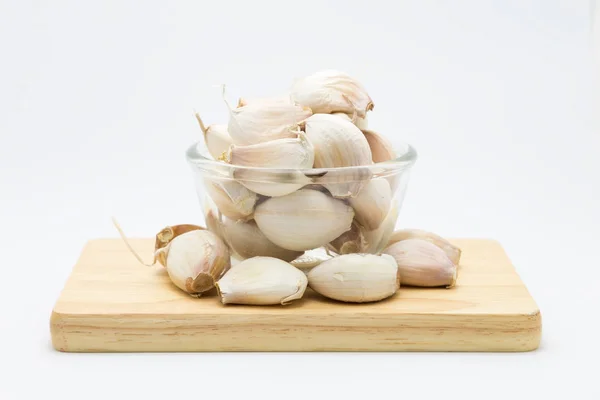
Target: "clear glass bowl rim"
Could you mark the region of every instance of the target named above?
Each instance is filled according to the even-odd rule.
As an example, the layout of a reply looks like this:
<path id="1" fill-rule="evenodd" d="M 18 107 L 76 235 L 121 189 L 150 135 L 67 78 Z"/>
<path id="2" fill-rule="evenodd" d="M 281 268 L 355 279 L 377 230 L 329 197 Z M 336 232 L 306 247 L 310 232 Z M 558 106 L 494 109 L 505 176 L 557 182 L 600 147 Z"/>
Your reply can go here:
<path id="1" fill-rule="evenodd" d="M 395 146 L 394 150 L 398 157 L 389 161 L 374 163 L 370 165 L 360 166 L 325 168 L 312 168 L 306 169 L 251 167 L 228 164 L 221 161 L 217 161 L 209 157 L 207 153 L 200 150 L 204 142 L 198 141 L 188 147 L 186 154 L 186 159 L 193 166 L 202 170 L 208 174 L 212 174 L 231 177 L 235 171 L 253 171 L 265 175 L 276 177 L 280 174 L 285 175 L 301 173 L 310 176 L 317 176 L 329 174 L 333 175 L 340 174 L 350 174 L 353 172 L 363 172 L 368 171 L 374 176 L 382 177 L 399 174 L 402 171 L 410 169 L 416 161 L 418 156 L 415 148 L 410 144 L 403 142 L 397 142 L 400 146 Z"/>

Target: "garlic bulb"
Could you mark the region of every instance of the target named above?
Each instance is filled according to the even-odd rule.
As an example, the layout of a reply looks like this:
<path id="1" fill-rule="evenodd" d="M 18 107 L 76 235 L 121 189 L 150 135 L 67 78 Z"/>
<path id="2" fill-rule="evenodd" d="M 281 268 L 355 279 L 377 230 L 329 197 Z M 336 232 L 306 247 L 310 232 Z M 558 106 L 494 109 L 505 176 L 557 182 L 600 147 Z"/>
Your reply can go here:
<path id="1" fill-rule="evenodd" d="M 372 160 L 376 163 L 388 161 L 395 159 L 396 155 L 394 149 L 392 145 L 386 138 L 374 131 L 370 130 L 366 130 L 366 128 L 361 128 L 366 139 L 369 145 L 372 155 Z"/>
<path id="2" fill-rule="evenodd" d="M 240 258 L 245 259 L 260 256 L 274 257 L 286 261 L 291 261 L 302 255 L 302 251 L 287 250 L 276 245 L 267 238 L 258 227 L 255 221 L 250 221 L 246 222 L 240 221 L 233 221 L 229 219 L 224 219 L 221 229 L 226 241 Z"/>
<path id="3" fill-rule="evenodd" d="M 342 202 L 316 190 L 302 189 L 285 196 L 270 198 L 256 207 L 254 218 L 258 226 L 268 239 L 277 245 L 286 249 L 299 251 L 313 249 L 324 245 L 339 236 L 350 228 L 354 215 L 353 209 Z"/>
<path id="4" fill-rule="evenodd" d="M 298 80 L 292 86 L 291 91 L 292 99 L 297 103 L 311 108 L 314 113 L 323 113 L 327 114 L 335 112 L 343 112 L 352 115 L 355 111 L 359 117 L 364 117 L 368 111 L 373 109 L 374 105 L 365 88 L 356 80 L 344 72 L 333 70 L 324 70 Z"/>
<path id="5" fill-rule="evenodd" d="M 250 219 L 257 201 L 257 195 L 239 183 L 233 180 L 215 180 L 205 179 L 205 187 L 209 197 L 213 200 L 220 212 L 229 218 L 236 220 L 245 220 Z"/>
<path id="6" fill-rule="evenodd" d="M 458 265 L 461 257 L 461 249 L 455 246 L 445 239 L 434 233 L 423 230 L 415 229 L 404 229 L 393 232 L 389 240 L 388 246 L 403 240 L 412 239 L 420 239 L 425 240 L 433 244 L 442 249 L 455 265 Z"/>
<path id="7" fill-rule="evenodd" d="M 232 164 L 242 166 L 281 169 L 311 169 L 314 161 L 314 148 L 307 139 L 304 133 L 300 133 L 297 138 L 278 139 L 253 145 L 243 146 L 232 145 L 226 159 Z M 262 171 L 238 169 L 233 172 L 235 179 L 254 192 L 267 196 L 282 196 L 293 192 L 311 181 L 300 172 L 290 172 L 290 178 L 300 183 L 290 183 L 268 182 L 274 178 L 261 180 Z"/>
<path id="8" fill-rule="evenodd" d="M 230 110 L 230 117 L 228 127 L 228 131 L 235 144 L 242 145 L 250 145 L 269 141 L 277 139 L 297 137 L 299 123 L 312 115 L 312 111 L 307 107 L 278 101 L 263 101 L 250 104 Z"/>
<path id="9" fill-rule="evenodd" d="M 363 166 L 372 165 L 371 153 L 368 143 L 361 131 L 352 123 L 334 115 L 326 114 L 315 114 L 307 119 L 303 125 L 308 139 L 314 145 L 314 168 L 322 168 Z M 337 171 L 338 183 L 330 183 L 324 186 L 336 197 L 350 197 L 355 196 L 366 182 L 364 173 L 358 169 L 354 169 Z M 330 178 L 332 173 L 328 173 Z"/>
<path id="10" fill-rule="evenodd" d="M 371 180 L 367 183 L 356 197 L 349 199 L 349 203 L 353 208 L 355 212 L 355 217 L 358 222 L 368 230 L 373 230 L 379 227 L 389 212 L 392 196 L 391 190 L 388 181 L 382 178 L 378 178 Z"/>
<path id="11" fill-rule="evenodd" d="M 212 157 L 216 160 L 220 158 L 223 153 L 227 151 L 233 142 L 227 131 L 227 126 L 225 125 L 213 124 L 206 127 L 203 122 L 198 113 L 195 114 L 195 115 L 203 134 L 206 146 Z"/>
<path id="12" fill-rule="evenodd" d="M 307 277 L 303 272 L 283 261 L 272 257 L 253 257 L 241 262 L 227 272 L 217 283 L 217 288 L 223 304 L 273 305 L 278 304 L 285 305 L 302 297 L 307 287 Z"/>
<path id="13" fill-rule="evenodd" d="M 312 269 L 308 274 L 309 286 L 318 293 L 326 297 L 340 301 L 361 303 L 382 300 L 395 294 L 399 287 L 401 278 L 394 258 L 387 255 L 355 254 L 348 254 L 335 257 L 320 264 Z"/>
<path id="14" fill-rule="evenodd" d="M 396 260 L 403 284 L 411 286 L 430 287 L 436 287 L 441 286 L 450 287 L 454 286 L 456 280 L 457 270 L 456 266 L 443 250 L 428 241 L 420 239 L 407 239 L 395 243 L 387 247 L 383 252 L 392 256 Z"/>

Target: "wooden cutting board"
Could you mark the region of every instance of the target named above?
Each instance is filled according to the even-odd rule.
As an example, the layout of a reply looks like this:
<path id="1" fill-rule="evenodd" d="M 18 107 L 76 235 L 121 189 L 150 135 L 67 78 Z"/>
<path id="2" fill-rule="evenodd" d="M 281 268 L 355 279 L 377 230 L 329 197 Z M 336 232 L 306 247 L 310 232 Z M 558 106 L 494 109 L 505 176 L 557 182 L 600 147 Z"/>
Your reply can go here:
<path id="1" fill-rule="evenodd" d="M 463 251 L 456 287 L 449 289 L 425 289 L 402 287 L 396 295 L 382 302 L 365 304 L 346 304 L 328 300 L 307 289 L 303 299 L 288 306 L 255 306 L 221 305 L 215 293 L 198 299 L 190 297 L 172 285 L 162 266 L 148 267 L 139 264 L 120 239 L 97 239 L 87 243 L 53 310 L 51 318 L 51 335 L 54 348 L 66 352 L 167 352 L 200 351 L 531 351 L 539 346 L 541 331 L 541 313 L 499 243 L 490 240 L 470 239 L 453 240 Z M 131 240 L 133 247 L 150 260 L 154 246 L 154 238 Z"/>

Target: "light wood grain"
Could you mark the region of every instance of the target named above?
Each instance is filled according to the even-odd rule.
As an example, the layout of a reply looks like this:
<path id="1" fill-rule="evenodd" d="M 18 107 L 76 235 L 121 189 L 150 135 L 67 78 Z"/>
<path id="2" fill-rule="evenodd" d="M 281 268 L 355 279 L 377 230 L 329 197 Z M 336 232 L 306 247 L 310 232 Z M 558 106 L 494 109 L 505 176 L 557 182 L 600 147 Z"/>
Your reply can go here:
<path id="1" fill-rule="evenodd" d="M 541 316 L 538 308 L 499 244 L 493 240 L 471 239 L 453 240 L 463 251 L 456 288 L 448 289 L 423 289 L 402 287 L 394 297 L 378 303 L 350 305 L 327 300 L 308 289 L 303 300 L 287 306 L 258 307 L 254 306 L 221 305 L 216 294 L 197 299 L 188 296 L 172 285 L 164 269 L 160 266 L 148 267 L 139 264 L 120 239 L 96 239 L 86 245 L 54 308 L 51 318 L 52 343 L 55 349 L 68 352 L 267 351 L 531 351 L 539 346 L 541 331 Z M 134 239 L 131 243 L 135 249 L 151 258 L 154 239 Z"/>

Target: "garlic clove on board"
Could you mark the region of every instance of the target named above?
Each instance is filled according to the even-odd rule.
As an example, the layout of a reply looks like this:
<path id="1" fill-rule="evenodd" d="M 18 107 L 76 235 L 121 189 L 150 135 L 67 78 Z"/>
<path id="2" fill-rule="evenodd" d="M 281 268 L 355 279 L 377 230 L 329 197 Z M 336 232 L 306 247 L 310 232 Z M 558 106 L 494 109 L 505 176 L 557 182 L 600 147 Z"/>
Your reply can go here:
<path id="1" fill-rule="evenodd" d="M 363 127 L 362 131 L 369 145 L 372 155 L 372 159 L 374 163 L 384 162 L 392 160 L 396 158 L 396 154 L 392 145 L 385 137 L 374 131 L 365 129 Z"/>
<path id="2" fill-rule="evenodd" d="M 158 261 L 165 267 L 171 281 L 180 289 L 197 298 L 203 293 L 213 288 L 215 283 L 230 267 L 230 257 L 228 248 L 220 238 L 211 232 L 197 226 L 188 224 L 163 228 L 156 236 L 154 260 L 152 264 L 145 263 L 130 244 L 126 236 L 117 221 L 113 217 L 113 223 L 129 250 L 142 265 L 153 266 Z"/>
<path id="3" fill-rule="evenodd" d="M 235 144 L 242 145 L 250 145 L 269 141 L 277 139 L 297 137 L 298 124 L 313 114 L 310 108 L 294 104 L 287 103 L 279 101 L 265 101 L 248 104 L 244 106 L 233 109 L 229 108 L 230 112 L 230 117 L 228 125 L 228 131 Z"/>
<path id="4" fill-rule="evenodd" d="M 323 70 L 298 80 L 292 86 L 291 91 L 292 99 L 299 104 L 310 107 L 314 113 L 323 113 L 327 114 L 335 112 L 343 112 L 352 115 L 355 111 L 359 117 L 364 117 L 366 113 L 374 108 L 374 104 L 363 85 L 343 71 L 331 70 Z"/>
<path id="5" fill-rule="evenodd" d="M 369 181 L 356 196 L 349 199 L 349 203 L 353 208 L 355 212 L 355 217 L 358 222 L 368 230 L 373 230 L 379 227 L 389 212 L 392 199 L 391 189 L 388 181 L 382 178 L 377 178 Z"/>
<path id="6" fill-rule="evenodd" d="M 278 139 L 253 145 L 243 146 L 232 145 L 225 158 L 227 162 L 238 166 L 278 169 L 311 169 L 314 162 L 314 148 L 304 133 L 300 132 L 297 138 Z M 311 181 L 301 173 L 292 171 L 288 173 L 270 174 L 250 169 L 237 169 L 232 173 L 235 179 L 254 192 L 267 196 L 281 196 L 294 192 Z M 299 183 L 271 182 L 279 177 Z"/>
<path id="7" fill-rule="evenodd" d="M 323 262 L 311 270 L 308 274 L 309 286 L 318 293 L 326 297 L 340 301 L 362 303 L 382 300 L 395 294 L 399 288 L 401 278 L 394 258 L 387 255 L 357 254 L 348 254 L 338 256 Z"/>
<path id="8" fill-rule="evenodd" d="M 418 229 L 404 229 L 393 232 L 389 239 L 388 246 L 401 241 L 409 239 L 420 239 L 425 240 L 433 244 L 442 249 L 454 264 L 458 266 L 461 255 L 461 249 L 451 243 L 442 237 L 434 233 Z"/>
<path id="9" fill-rule="evenodd" d="M 286 249 L 299 251 L 313 249 L 324 245 L 339 236 L 350 228 L 354 215 L 353 209 L 340 200 L 335 199 L 317 190 L 302 189 L 285 196 L 271 198 L 258 205 L 254 213 L 254 218 L 258 226 L 268 239 L 277 245 Z"/>
<path id="10" fill-rule="evenodd" d="M 212 157 L 217 161 L 221 155 L 229 149 L 233 142 L 227 131 L 227 125 L 216 124 L 212 124 L 207 127 L 204 124 L 199 114 L 200 113 L 194 113 L 203 133 L 204 140 L 207 148 Z"/>
<path id="11" fill-rule="evenodd" d="M 165 247 L 174 239 L 179 236 L 185 233 L 195 230 L 203 230 L 204 228 L 200 226 L 191 224 L 181 224 L 179 225 L 167 226 L 155 235 L 155 251 Z M 164 266 L 164 262 L 160 263 Z"/>
<path id="12" fill-rule="evenodd" d="M 302 255 L 290 262 L 291 265 L 297 268 L 307 274 L 310 270 L 318 265 L 323 262 L 334 257 L 326 249 L 320 248 L 305 251 Z"/>
<path id="13" fill-rule="evenodd" d="M 251 191 L 241 184 L 233 180 L 214 180 L 206 178 L 204 182 L 204 186 L 209 196 L 214 202 L 221 213 L 229 218 L 236 220 L 247 220 L 251 218 L 256 203 L 258 198 L 257 194 Z"/>
<path id="14" fill-rule="evenodd" d="M 396 260 L 403 284 L 411 286 L 426 287 L 451 287 L 455 285 L 457 274 L 457 270 L 456 266 L 443 250 L 428 241 L 420 239 L 407 239 L 395 243 L 384 249 L 383 253 L 391 255 Z"/>
<path id="15" fill-rule="evenodd" d="M 254 257 L 242 261 L 230 270 L 217 282 L 217 286 L 222 304 L 272 305 L 280 304 L 285 305 L 302 297 L 307 287 L 307 277 L 303 272 L 284 261 L 270 257 Z"/>
<path id="16" fill-rule="evenodd" d="M 267 238 L 258 227 L 255 221 L 250 221 L 246 222 L 240 221 L 233 221 L 229 219 L 225 219 L 222 223 L 221 230 L 226 241 L 232 249 L 240 258 L 245 259 L 260 256 L 274 257 L 286 261 L 291 261 L 302 255 L 302 251 L 287 250 L 276 245 Z"/>
<path id="17" fill-rule="evenodd" d="M 204 230 L 194 230 L 181 235 L 172 240 L 164 249 L 166 254 L 164 264 L 171 281 L 182 290 L 192 295 L 198 296 L 214 287 L 215 283 L 230 267 L 230 257 L 228 248 L 222 240 L 210 231 Z"/>

